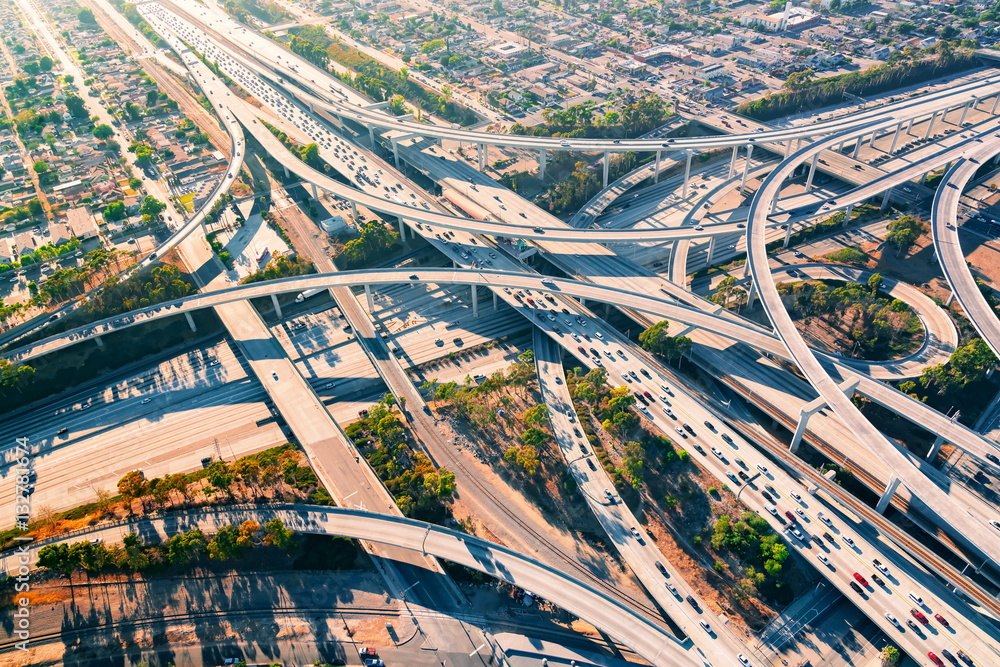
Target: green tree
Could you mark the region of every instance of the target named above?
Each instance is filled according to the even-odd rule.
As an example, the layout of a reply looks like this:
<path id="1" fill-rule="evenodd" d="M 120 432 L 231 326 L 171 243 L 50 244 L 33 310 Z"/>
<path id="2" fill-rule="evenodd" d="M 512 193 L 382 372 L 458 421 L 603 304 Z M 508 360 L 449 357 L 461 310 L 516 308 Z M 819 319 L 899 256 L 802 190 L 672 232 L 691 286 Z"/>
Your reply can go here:
<path id="1" fill-rule="evenodd" d="M 119 494 L 127 501 L 143 497 L 148 492 L 148 484 L 142 472 L 135 470 L 127 473 L 119 479 L 117 486 Z"/>
<path id="2" fill-rule="evenodd" d="M 144 198 L 139 211 L 144 220 L 153 220 L 158 219 L 160 215 L 166 208 L 166 204 L 160 201 L 151 195 L 144 196 Z"/>
<path id="3" fill-rule="evenodd" d="M 901 652 L 895 646 L 887 645 L 881 651 L 880 656 L 883 667 L 894 667 L 899 664 L 901 657 Z"/>
<path id="4" fill-rule="evenodd" d="M 646 463 L 646 453 L 645 449 L 641 443 L 634 441 L 629 441 L 624 448 L 622 456 L 622 472 L 630 481 L 633 488 L 637 490 L 642 487 L 643 479 L 643 473 Z"/>
<path id="5" fill-rule="evenodd" d="M 77 18 L 80 23 L 89 24 L 95 24 L 96 22 L 93 12 L 88 8 L 80 8 L 77 13 Z"/>
<path id="6" fill-rule="evenodd" d="M 220 528 L 207 545 L 207 551 L 210 558 L 218 560 L 230 560 L 242 555 L 243 549 L 238 543 L 240 536 L 240 531 L 236 526 L 228 525 Z"/>
<path id="7" fill-rule="evenodd" d="M 644 330 L 639 336 L 639 342 L 644 349 L 672 360 L 681 358 L 690 350 L 692 342 L 690 338 L 683 336 L 672 337 L 667 334 L 669 323 L 666 319 Z"/>
<path id="8" fill-rule="evenodd" d="M 93 135 L 99 140 L 106 140 L 110 138 L 114 135 L 114 130 L 108 124 L 99 124 L 93 130 Z"/>
<path id="9" fill-rule="evenodd" d="M 34 162 L 32 169 L 37 173 L 40 174 L 44 173 L 48 170 L 48 166 L 46 162 L 42 160 L 38 160 Z"/>
<path id="10" fill-rule="evenodd" d="M 549 407 L 545 404 L 540 404 L 524 411 L 522 415 L 522 420 L 527 424 L 533 426 L 542 426 L 546 424 L 549 416 Z"/>
<path id="11" fill-rule="evenodd" d="M 190 563 L 205 551 L 207 545 L 204 534 L 198 529 L 193 529 L 173 536 L 167 541 L 166 548 L 168 561 L 174 565 L 182 565 Z"/>
<path id="12" fill-rule="evenodd" d="M 72 117 L 80 119 L 89 117 L 84 100 L 77 95 L 69 94 L 63 101 Z"/>
<path id="13" fill-rule="evenodd" d="M 883 281 L 883 276 L 879 273 L 873 273 L 869 278 L 867 282 L 867 286 L 872 296 L 877 296 Z"/>
<path id="14" fill-rule="evenodd" d="M 274 546 L 283 549 L 287 549 L 293 544 L 295 532 L 285 527 L 281 519 L 275 518 L 266 523 L 264 527 L 265 533 L 264 544 Z"/>
<path id="15" fill-rule="evenodd" d="M 127 213 L 126 207 L 122 201 L 110 202 L 105 208 L 102 215 L 106 221 L 111 222 L 120 220 L 125 218 Z"/>
<path id="16" fill-rule="evenodd" d="M 447 45 L 444 39 L 434 39 L 424 43 L 421 47 L 421 53 L 426 54 L 430 54 L 436 51 L 446 48 Z"/>

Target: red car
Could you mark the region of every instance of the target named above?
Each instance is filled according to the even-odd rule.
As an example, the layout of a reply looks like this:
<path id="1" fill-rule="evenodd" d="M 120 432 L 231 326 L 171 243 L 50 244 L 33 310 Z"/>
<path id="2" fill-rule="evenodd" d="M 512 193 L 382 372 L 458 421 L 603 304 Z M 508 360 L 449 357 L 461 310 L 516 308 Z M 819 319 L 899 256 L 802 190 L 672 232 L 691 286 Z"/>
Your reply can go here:
<path id="1" fill-rule="evenodd" d="M 863 586 L 868 586 L 868 582 L 867 581 L 863 576 L 856 572 L 852 574 L 856 581 L 857 581 Z"/>
<path id="2" fill-rule="evenodd" d="M 911 609 L 911 615 L 915 618 L 922 624 L 926 625 L 928 624 L 928 620 L 923 613 L 916 609 Z"/>
<path id="3" fill-rule="evenodd" d="M 944 667 L 944 663 L 942 661 L 937 655 L 932 652 L 928 652 L 927 655 L 932 662 L 939 667 Z"/>
<path id="4" fill-rule="evenodd" d="M 943 616 L 939 614 L 935 614 L 934 617 L 940 624 L 947 628 L 951 627 L 950 626 L 948 622 Z"/>

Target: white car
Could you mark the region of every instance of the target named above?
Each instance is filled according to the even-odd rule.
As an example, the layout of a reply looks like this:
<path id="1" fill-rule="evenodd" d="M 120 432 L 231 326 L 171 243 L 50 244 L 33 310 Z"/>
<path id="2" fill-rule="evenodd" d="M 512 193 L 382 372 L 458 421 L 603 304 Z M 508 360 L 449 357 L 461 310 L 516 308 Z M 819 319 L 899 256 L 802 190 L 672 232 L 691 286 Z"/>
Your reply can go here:
<path id="1" fill-rule="evenodd" d="M 817 559 L 822 563 L 825 565 L 829 566 L 829 560 L 824 554 L 820 553 L 818 554 L 817 555 Z"/>
<path id="2" fill-rule="evenodd" d="M 894 615 L 887 611 L 886 611 L 884 615 L 886 619 L 892 623 L 893 625 L 898 626 L 899 624 L 898 620 Z"/>
<path id="3" fill-rule="evenodd" d="M 794 492 L 790 492 L 789 495 L 797 501 L 801 503 L 802 502 L 802 498 L 798 493 Z"/>
<path id="4" fill-rule="evenodd" d="M 752 664 L 746 656 L 742 654 L 738 654 L 738 656 L 737 657 L 741 664 L 746 666 L 750 666 Z"/>

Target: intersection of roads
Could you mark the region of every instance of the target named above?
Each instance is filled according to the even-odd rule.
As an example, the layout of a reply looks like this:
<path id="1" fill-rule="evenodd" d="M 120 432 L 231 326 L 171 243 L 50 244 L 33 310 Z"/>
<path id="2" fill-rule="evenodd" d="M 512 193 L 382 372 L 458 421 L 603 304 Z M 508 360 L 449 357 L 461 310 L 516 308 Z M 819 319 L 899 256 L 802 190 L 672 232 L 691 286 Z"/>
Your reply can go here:
<path id="1" fill-rule="evenodd" d="M 420 235 L 456 267 L 341 271 L 325 256 L 317 274 L 237 287 L 223 271 L 205 280 L 196 295 L 75 329 L 8 352 L 7 358 L 24 362 L 72 345 L 93 344 L 114 331 L 173 317 L 213 308 L 233 342 L 180 368 L 132 379 L 96 403 L 65 401 L 48 417 L 19 422 L 6 430 L 32 428 L 52 457 L 86 457 L 87 437 L 126 415 L 118 400 L 140 400 L 162 423 L 138 420 L 114 438 L 149 433 L 142 451 L 122 455 L 121 472 L 157 460 L 180 439 L 161 436 L 187 372 L 215 378 L 220 390 L 184 396 L 184 409 L 206 410 L 214 421 L 231 402 L 252 422 L 261 392 L 283 418 L 342 511 L 295 508 L 283 514 L 291 528 L 361 538 L 395 592 L 447 610 L 461 599 L 436 558 L 463 563 L 539 594 L 608 633 L 654 664 L 765 665 L 770 657 L 756 654 L 663 558 L 619 496 L 578 430 L 563 376 L 563 356 L 606 368 L 610 379 L 653 398 L 638 411 L 650 427 L 696 451 L 696 460 L 784 536 L 788 544 L 920 664 L 935 664 L 930 654 L 966 656 L 970 665 L 999 665 L 1000 532 L 996 505 L 884 436 L 849 400 L 856 392 L 933 431 L 985 465 L 1000 452 L 997 444 L 884 383 L 918 376 L 926 366 L 944 362 L 957 344 L 957 331 L 941 309 L 911 286 L 887 281 L 885 289 L 914 307 L 926 330 L 925 345 L 904 360 L 861 364 L 815 351 L 805 343 L 782 304 L 774 281 L 787 271 L 774 263 L 765 245 L 838 210 L 850 211 L 863 202 L 912 201 L 923 193 L 922 176 L 950 164 L 933 202 L 932 233 L 944 274 L 969 318 L 994 351 L 1000 350 L 1000 324 L 970 275 L 959 245 L 956 218 L 963 188 L 982 164 L 1000 153 L 1000 123 L 995 115 L 1000 76 L 989 73 L 941 91 L 808 125 L 772 128 L 755 125 L 745 133 L 616 141 L 499 135 L 390 116 L 316 67 L 228 17 L 212 3 L 189 8 L 154 0 L 136 8 L 166 41 L 211 103 L 231 139 L 232 165 L 204 207 L 143 261 L 151 264 L 174 248 L 191 268 L 214 262 L 199 233 L 206 213 L 231 185 L 246 153 L 247 135 L 313 191 L 398 218 L 401 235 Z M 460 286 L 471 314 L 498 306 L 531 322 L 539 382 L 559 448 L 588 505 L 653 604 L 638 602 L 582 570 L 565 573 L 557 546 L 525 543 L 501 547 L 402 518 L 394 502 L 338 425 L 337 403 L 378 383 L 367 367 L 404 403 L 407 422 L 435 460 L 448 449 L 404 365 L 412 356 L 433 355 L 425 335 L 395 336 L 402 359 L 389 351 L 377 301 L 400 286 L 424 296 Z M 874 509 L 805 468 L 792 452 L 765 455 L 721 404 L 685 387 L 665 368 L 597 315 L 614 306 L 645 326 L 664 318 L 693 337 L 704 359 L 733 349 L 733 369 L 789 395 L 795 438 L 823 442 L 867 471 L 866 483 L 882 498 Z M 604 212 L 614 195 L 597 196 L 566 225 L 460 160 L 442 144 L 455 141 L 483 146 L 506 146 L 537 151 L 543 170 L 547 152 L 571 150 L 609 154 L 624 151 L 656 153 L 656 164 L 607 185 L 618 196 L 668 166 L 686 165 L 683 178 L 668 178 L 670 205 L 645 194 L 633 208 Z M 353 331 L 338 344 L 354 365 L 316 358 L 294 332 L 267 327 L 249 299 L 275 296 L 327 288 L 340 310 L 335 328 Z M 684 285 L 694 241 L 708 241 L 705 262 L 745 250 L 751 291 L 774 327 L 761 327 L 697 296 Z M 974 577 L 885 522 L 880 514 L 890 503 L 904 503 L 919 524 L 978 575 Z M 303 143 L 315 141 L 340 180 L 303 164 L 264 126 L 266 122 Z M 862 149 L 895 154 L 905 137 L 929 137 L 949 121 L 958 129 L 876 168 L 858 159 Z M 691 186 L 691 152 L 731 148 L 729 166 L 704 171 L 705 194 Z M 628 245 L 663 244 L 670 256 L 667 278 L 628 260 Z M 709 213 L 714 204 L 757 178 L 763 179 L 748 205 Z M 563 275 L 545 276 L 505 239 L 522 239 Z M 261 103 L 251 107 L 201 63 L 194 48 Z M 865 280 L 841 267 L 795 265 L 811 277 Z M 46 500 L 57 506 L 78 503 L 92 484 L 86 480 Z M 447 191 L 447 204 L 406 177 L 406 169 L 418 171 Z M 806 382 L 771 363 L 764 369 L 755 354 L 794 362 Z M 446 622 L 428 622 L 427 633 L 460 642 Z M 258 440 L 236 429 L 231 440 L 240 451 L 254 450 Z M 905 627 L 913 609 L 935 619 L 924 627 Z M 854 573 L 885 578 L 857 590 Z M 798 169 L 807 173 L 804 187 L 789 188 Z M 501 511 L 502 501 L 484 499 L 484 512 Z M 53 431 L 65 422 L 71 434 L 61 442 Z M 379 158 L 378 141 L 391 147 L 391 160 Z M 819 187 L 819 172 L 838 182 Z M 288 352 L 304 345 L 300 361 Z M 676 636 L 660 614 L 682 630 Z"/>

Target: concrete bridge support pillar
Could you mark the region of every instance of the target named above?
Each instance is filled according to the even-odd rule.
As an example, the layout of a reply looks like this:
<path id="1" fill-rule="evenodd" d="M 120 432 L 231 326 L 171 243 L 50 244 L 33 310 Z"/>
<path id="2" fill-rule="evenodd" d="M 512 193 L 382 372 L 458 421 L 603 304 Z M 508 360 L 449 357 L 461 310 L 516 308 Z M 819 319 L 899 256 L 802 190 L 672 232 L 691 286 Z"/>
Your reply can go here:
<path id="1" fill-rule="evenodd" d="M 975 104 L 979 100 L 975 97 L 965 105 L 959 122 L 959 126 L 963 125 L 963 124 L 970 109 L 974 108 Z"/>
<path id="2" fill-rule="evenodd" d="M 402 218 L 398 218 L 398 223 L 400 238 L 400 240 L 405 242 L 406 238 L 406 226 Z"/>
<path id="3" fill-rule="evenodd" d="M 793 226 L 790 221 L 786 227 L 786 231 L 784 240 L 783 247 L 787 248 L 789 246 L 790 240 L 793 230 Z"/>
<path id="4" fill-rule="evenodd" d="M 915 121 L 915 118 L 912 118 L 908 121 L 905 133 L 910 136 L 912 127 Z"/>
<path id="5" fill-rule="evenodd" d="M 928 139 L 932 133 L 934 124 L 937 117 L 937 110 L 932 115 L 926 131 L 925 132 L 924 139 Z"/>
<path id="6" fill-rule="evenodd" d="M 849 203 L 845 211 L 845 215 L 843 225 L 846 226 L 850 224 L 854 205 Z"/>
<path id="7" fill-rule="evenodd" d="M 370 313 L 374 312 L 373 296 L 370 284 L 365 284 L 364 286 L 367 305 Z"/>
<path id="8" fill-rule="evenodd" d="M 871 138 L 869 142 L 869 146 L 870 148 L 874 148 L 874 144 L 876 139 L 878 135 L 878 131 L 877 130 L 872 132 L 872 134 Z"/>
<path id="9" fill-rule="evenodd" d="M 884 210 L 888 204 L 893 188 L 888 188 L 890 189 L 886 190 L 879 210 Z"/>
<path id="10" fill-rule="evenodd" d="M 758 292 L 756 286 L 755 282 L 751 281 L 750 284 L 747 301 L 745 308 L 745 312 L 749 313 L 752 309 L 755 304 L 757 297 Z M 749 267 L 749 261 L 744 265 Z M 747 273 L 749 270 L 747 267 Z"/>
<path id="11" fill-rule="evenodd" d="M 473 284 L 471 288 L 472 308 L 474 317 L 479 317 L 478 306 L 478 286 Z"/>
<path id="12" fill-rule="evenodd" d="M 196 325 L 190 312 L 185 312 L 185 318 L 189 326 L 192 331 L 197 331 Z"/>
<path id="13" fill-rule="evenodd" d="M 275 313 L 279 319 L 283 318 L 282 311 L 278 300 L 277 295 L 272 293 L 270 296 Z"/>
<path id="14" fill-rule="evenodd" d="M 319 199 L 319 193 L 317 187 L 315 183 L 310 183 L 312 195 L 314 199 L 318 201 Z"/>
<path id="15" fill-rule="evenodd" d="M 546 150 L 543 148 L 539 150 L 539 177 L 541 181 L 544 181 L 545 176 L 546 158 Z"/>
<path id="16" fill-rule="evenodd" d="M 892 497 L 901 482 L 896 475 L 892 475 L 889 482 L 878 503 L 875 509 L 879 514 L 883 514 L 891 501 Z"/>
<path id="17" fill-rule="evenodd" d="M 938 435 L 931 447 L 925 459 L 932 462 L 936 457 L 941 448 L 945 441 L 943 436 Z"/>
<path id="18" fill-rule="evenodd" d="M 807 410 L 808 405 L 800 409 L 800 413 L 799 420 L 790 445 L 789 453 L 796 454 L 800 446 L 802 438 L 806 429 L 809 418 L 822 407 L 822 405 L 812 410 Z"/>
<path id="19" fill-rule="evenodd" d="M 352 201 L 351 204 L 352 215 L 355 220 L 357 220 L 358 216 L 358 212 L 357 205 L 356 203 Z"/>
<path id="20" fill-rule="evenodd" d="M 949 294 L 947 299 L 945 303 L 945 307 L 947 308 L 951 306 L 955 299 L 955 294 L 952 290 Z"/>
<path id="21" fill-rule="evenodd" d="M 749 144 L 747 146 L 747 152 L 746 161 L 740 187 L 741 192 L 745 187 L 751 165 L 751 158 L 753 149 L 753 145 Z"/>
<path id="22" fill-rule="evenodd" d="M 806 192 L 810 192 L 812 188 L 815 173 L 819 157 L 819 153 L 816 153 L 813 157 L 810 166 L 808 174 L 805 188 Z"/>
<path id="23" fill-rule="evenodd" d="M 682 199 L 687 199 L 689 189 L 690 171 L 693 154 L 691 150 L 685 150 L 685 159 L 686 159 L 683 185 L 682 192 Z"/>
<path id="24" fill-rule="evenodd" d="M 738 155 L 739 147 L 737 146 L 733 146 L 732 156 L 731 159 L 728 176 L 727 179 L 732 179 L 734 175 L 736 163 Z"/>
<path id="25" fill-rule="evenodd" d="M 284 175 L 285 179 L 291 178 L 290 177 L 290 173 L 287 167 L 283 165 Z"/>
<path id="26" fill-rule="evenodd" d="M 394 160 L 395 167 L 398 171 L 400 168 L 400 163 L 398 147 L 398 142 L 396 138 L 392 136 L 391 143 Z"/>
<path id="27" fill-rule="evenodd" d="M 990 113 L 993 115 L 996 113 L 997 107 L 1000 103 L 1000 94 L 997 94 L 995 101 Z"/>
<path id="28" fill-rule="evenodd" d="M 374 151 L 376 144 L 375 145 L 374 126 L 372 125 L 368 125 L 370 144 L 370 148 Z"/>
<path id="29" fill-rule="evenodd" d="M 608 187 L 610 164 L 610 159 L 611 155 L 609 151 L 605 151 L 604 155 L 603 164 L 603 187 L 606 188 Z"/>
<path id="30" fill-rule="evenodd" d="M 654 178 L 653 180 L 654 184 L 658 183 L 662 152 L 658 150 L 655 155 Z"/>
<path id="31" fill-rule="evenodd" d="M 859 137 L 855 145 L 854 150 L 852 155 L 852 159 L 857 159 L 861 147 L 864 139 L 863 135 L 862 137 Z"/>
<path id="32" fill-rule="evenodd" d="M 492 291 L 493 301 L 493 309 L 495 313 L 498 309 L 498 298 L 497 293 L 496 291 Z"/>
<path id="33" fill-rule="evenodd" d="M 891 144 L 889 151 L 890 154 L 895 152 L 896 146 L 903 126 L 903 122 L 899 122 L 901 123 L 898 125 Z"/>
<path id="34" fill-rule="evenodd" d="M 104 347 L 104 344 L 101 336 L 98 335 L 98 336 L 93 337 L 95 342 L 98 347 Z"/>
<path id="35" fill-rule="evenodd" d="M 477 144 L 477 148 L 478 168 L 480 172 L 484 172 L 486 164 L 486 146 L 481 143 Z"/>
<path id="36" fill-rule="evenodd" d="M 712 265 L 713 259 L 718 237 L 714 235 L 709 238 L 708 251 L 707 261 L 708 265 Z"/>

